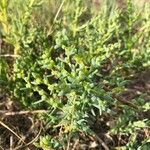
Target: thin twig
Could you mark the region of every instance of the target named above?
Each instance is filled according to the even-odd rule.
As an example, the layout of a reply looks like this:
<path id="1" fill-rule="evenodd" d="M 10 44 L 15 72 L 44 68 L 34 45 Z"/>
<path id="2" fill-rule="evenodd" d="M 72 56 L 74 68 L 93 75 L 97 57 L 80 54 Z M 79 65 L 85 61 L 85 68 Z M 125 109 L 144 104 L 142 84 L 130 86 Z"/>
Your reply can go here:
<path id="1" fill-rule="evenodd" d="M 74 144 L 72 150 L 75 150 L 79 142 L 79 139 L 77 139 Z"/>
<path id="2" fill-rule="evenodd" d="M 69 150 L 70 148 L 71 135 L 71 132 L 69 132 L 68 142 L 66 150 Z"/>
<path id="3" fill-rule="evenodd" d="M 115 146 L 115 142 L 111 136 L 107 133 L 105 135 L 108 139 L 112 141 L 113 145 L 114 146 Z"/>
<path id="4" fill-rule="evenodd" d="M 95 134 L 95 136 L 98 140 L 99 142 L 105 150 L 111 150 L 109 148 L 101 138 Z"/>
<path id="5" fill-rule="evenodd" d="M 115 99 L 121 103 L 130 107 L 131 108 L 132 108 L 137 111 L 139 111 L 140 108 L 136 105 L 131 102 L 126 100 L 122 97 L 116 96 Z"/>
<path id="6" fill-rule="evenodd" d="M 42 130 L 42 125 L 40 125 L 40 129 L 38 133 L 35 138 L 30 141 L 30 142 L 23 146 L 19 146 L 13 149 L 13 150 L 17 150 L 21 148 L 24 148 L 30 145 L 35 141 L 37 140 L 40 135 L 40 134 Z"/>
<path id="7" fill-rule="evenodd" d="M 4 150 L 3 147 L 0 146 L 0 150 Z"/>
<path id="8" fill-rule="evenodd" d="M 13 136 L 10 136 L 10 150 L 13 150 Z"/>
<path id="9" fill-rule="evenodd" d="M 22 138 L 20 137 L 22 136 L 20 136 L 9 127 L 4 123 L 1 121 L 0 120 L 0 124 L 8 130 L 13 134 L 20 140 L 25 144 L 26 144 Z"/>
<path id="10" fill-rule="evenodd" d="M 50 111 L 46 110 L 40 110 L 26 111 L 21 111 L 13 112 L 0 110 L 0 114 L 3 115 L 8 116 L 17 115 L 30 114 L 34 114 L 43 113 L 47 113 Z"/>

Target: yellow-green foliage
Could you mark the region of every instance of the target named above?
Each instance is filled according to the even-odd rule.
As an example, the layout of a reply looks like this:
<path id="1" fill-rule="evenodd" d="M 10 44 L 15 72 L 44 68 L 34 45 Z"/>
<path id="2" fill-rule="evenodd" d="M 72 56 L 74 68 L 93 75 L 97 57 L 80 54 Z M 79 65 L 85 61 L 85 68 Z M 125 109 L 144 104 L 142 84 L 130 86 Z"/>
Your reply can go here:
<path id="1" fill-rule="evenodd" d="M 11 1 L 1 0 L 0 21 L 2 28 L 0 31 L 3 36 L 4 41 L 14 46 L 14 54 L 18 55 L 13 65 L 13 96 L 23 104 L 28 109 L 45 109 L 50 110 L 48 114 L 41 116 L 51 127 L 54 131 L 61 128 L 59 136 L 52 137 L 48 134 L 40 139 L 38 146 L 41 147 L 58 149 L 67 146 L 67 141 L 76 136 L 81 132 L 88 134 L 94 134 L 94 132 L 90 127 L 89 120 L 94 121 L 94 117 L 105 114 L 112 116 L 110 107 L 117 105 L 112 95 L 121 93 L 124 89 L 126 82 L 126 75 L 138 71 L 144 67 L 149 67 L 150 63 L 150 10 L 147 4 L 140 11 L 136 9 L 132 2 L 128 0 L 124 9 L 118 9 L 117 5 L 109 4 L 107 0 L 96 12 L 86 1 L 78 0 L 73 1 L 69 0 L 62 0 L 58 1 L 46 0 L 41 1 L 35 0 L 24 0 L 22 6 L 22 0 L 15 0 Z M 127 106 L 123 106 L 123 113 L 119 116 L 118 126 L 112 130 L 114 133 L 129 135 L 135 133 L 133 138 L 126 147 L 128 149 L 137 149 L 140 145 L 136 141 L 136 131 L 140 128 L 147 127 L 149 124 L 148 120 L 139 120 L 141 124 L 137 126 L 137 120 L 135 121 L 136 112 Z M 112 68 L 105 73 L 104 66 L 110 63 Z M 112 91 L 105 91 L 105 84 L 112 86 Z M 143 106 L 142 112 L 146 103 L 138 103 Z"/>

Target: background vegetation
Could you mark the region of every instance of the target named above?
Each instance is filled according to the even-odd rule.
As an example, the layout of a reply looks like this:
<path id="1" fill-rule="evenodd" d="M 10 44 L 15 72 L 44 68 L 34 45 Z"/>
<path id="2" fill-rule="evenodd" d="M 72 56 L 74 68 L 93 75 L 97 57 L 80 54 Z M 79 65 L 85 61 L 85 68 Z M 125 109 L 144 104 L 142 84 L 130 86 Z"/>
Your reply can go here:
<path id="1" fill-rule="evenodd" d="M 0 38 L 1 42 L 0 53 L 0 92 L 8 94 L 13 101 L 18 101 L 22 106 L 22 110 L 46 110 L 49 112 L 37 115 L 36 117 L 43 121 L 44 129 L 41 135 L 35 143 L 36 146 L 45 150 L 50 149 L 82 149 L 76 144 L 81 145 L 89 140 L 98 143 L 94 148 L 99 147 L 99 149 L 120 149 L 131 150 L 135 149 L 144 150 L 150 148 L 149 128 L 150 124 L 149 117 L 150 106 L 149 99 L 150 81 L 149 77 L 150 55 L 150 7 L 149 2 L 140 7 L 131 0 L 125 0 L 124 4 L 114 1 L 106 1 L 62 0 L 55 1 L 53 0 L 12 0 L 0 0 Z M 132 85 L 138 84 L 139 89 L 133 91 Z M 145 88 L 141 93 L 141 83 Z M 128 96 L 132 93 L 131 97 Z"/>

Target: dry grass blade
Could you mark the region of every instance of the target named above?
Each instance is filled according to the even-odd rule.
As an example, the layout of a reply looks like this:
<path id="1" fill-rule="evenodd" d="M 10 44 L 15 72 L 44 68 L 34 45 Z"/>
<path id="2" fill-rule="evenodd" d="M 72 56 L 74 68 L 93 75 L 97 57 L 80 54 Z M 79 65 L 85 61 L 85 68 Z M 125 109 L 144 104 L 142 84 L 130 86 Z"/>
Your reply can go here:
<path id="1" fill-rule="evenodd" d="M 105 150 L 111 150 L 109 148 L 105 143 L 99 136 L 95 135 L 96 139 L 97 139 L 104 149 Z"/>
<path id="2" fill-rule="evenodd" d="M 75 150 L 77 146 L 79 143 L 79 139 L 77 139 L 74 144 L 72 150 Z"/>
<path id="3" fill-rule="evenodd" d="M 58 9 L 53 21 L 53 23 L 49 31 L 48 30 L 48 35 L 52 33 L 53 32 L 52 29 L 54 25 L 54 24 L 56 21 L 61 10 L 63 5 L 64 5 L 65 0 L 63 0 Z"/>
<path id="4" fill-rule="evenodd" d="M 30 145 L 37 140 L 40 135 L 40 134 L 42 130 L 42 125 L 40 125 L 40 129 L 38 133 L 34 139 L 32 139 L 29 143 L 25 143 L 27 144 L 23 146 L 19 146 L 13 149 L 13 150 L 17 150 L 21 148 L 24 148 Z"/>
<path id="5" fill-rule="evenodd" d="M 10 150 L 13 150 L 13 136 L 11 136 L 10 139 Z"/>
<path id="6" fill-rule="evenodd" d="M 19 57 L 19 55 L 15 55 L 7 54 L 3 54 L 5 55 L 0 55 L 0 57 L 10 57 L 15 58 Z"/>
<path id="7" fill-rule="evenodd" d="M 22 138 L 15 132 L 9 127 L 4 123 L 1 121 L 0 120 L 0 124 L 8 130 L 13 134 L 21 141 L 25 144 L 26 144 Z"/>
<path id="8" fill-rule="evenodd" d="M 50 111 L 46 110 L 40 110 L 28 111 L 24 111 L 12 112 L 0 110 L 0 114 L 5 116 L 18 115 L 31 114 L 45 113 L 48 113 Z"/>
<path id="9" fill-rule="evenodd" d="M 59 8 L 58 9 L 58 10 L 54 18 L 53 24 L 54 23 L 55 23 L 60 12 L 65 1 L 66 0 L 63 0 Z"/>
<path id="10" fill-rule="evenodd" d="M 5 150 L 1 147 L 0 145 L 0 150 Z"/>

